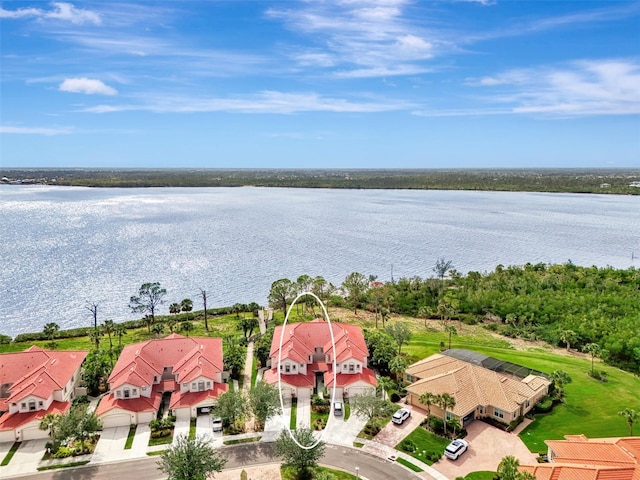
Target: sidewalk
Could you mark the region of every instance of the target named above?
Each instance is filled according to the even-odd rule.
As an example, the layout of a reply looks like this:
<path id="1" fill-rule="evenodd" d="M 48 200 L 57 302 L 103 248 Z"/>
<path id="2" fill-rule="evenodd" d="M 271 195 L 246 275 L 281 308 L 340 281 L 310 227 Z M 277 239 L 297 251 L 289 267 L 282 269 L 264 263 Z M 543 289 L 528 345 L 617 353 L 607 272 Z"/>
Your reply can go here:
<path id="1" fill-rule="evenodd" d="M 446 476 L 436 470 L 432 467 L 413 457 L 390 447 L 370 440 L 364 440 L 363 438 L 362 443 L 364 443 L 362 450 L 376 456 L 388 459 L 390 461 L 394 461 L 398 458 L 402 458 L 414 465 L 418 466 L 424 470 L 420 475 L 429 480 L 450 480 Z"/>

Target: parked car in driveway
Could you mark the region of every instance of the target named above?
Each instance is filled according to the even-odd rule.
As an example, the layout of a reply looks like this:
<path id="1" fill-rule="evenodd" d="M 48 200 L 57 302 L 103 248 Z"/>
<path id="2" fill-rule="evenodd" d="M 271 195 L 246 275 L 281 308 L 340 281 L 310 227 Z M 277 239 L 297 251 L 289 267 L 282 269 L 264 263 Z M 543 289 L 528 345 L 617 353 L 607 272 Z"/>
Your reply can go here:
<path id="1" fill-rule="evenodd" d="M 217 417 L 212 420 L 212 428 L 213 432 L 222 432 L 223 430 L 223 422 L 221 418 Z"/>
<path id="2" fill-rule="evenodd" d="M 459 439 L 454 440 L 445 448 L 444 455 L 451 460 L 455 460 L 460 457 L 463 453 L 467 451 L 468 447 L 468 443 L 467 441 Z"/>
<path id="3" fill-rule="evenodd" d="M 401 408 L 393 414 L 392 418 L 392 422 L 398 425 L 400 425 L 407 419 L 411 416 L 411 412 L 410 410 L 405 408 Z"/>
<path id="4" fill-rule="evenodd" d="M 342 416 L 343 414 L 343 407 L 342 402 L 334 402 L 334 406 L 333 411 L 334 411 L 334 415 L 338 416 Z"/>

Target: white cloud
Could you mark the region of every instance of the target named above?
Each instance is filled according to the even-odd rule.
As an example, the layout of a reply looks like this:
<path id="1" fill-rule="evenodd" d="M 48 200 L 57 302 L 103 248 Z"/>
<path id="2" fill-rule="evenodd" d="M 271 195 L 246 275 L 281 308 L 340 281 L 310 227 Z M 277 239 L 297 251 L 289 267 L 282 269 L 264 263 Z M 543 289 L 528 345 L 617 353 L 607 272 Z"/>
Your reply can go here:
<path id="1" fill-rule="evenodd" d="M 110 95 L 116 95 L 117 91 L 113 88 L 96 79 L 91 79 L 83 77 L 81 78 L 70 78 L 66 79 L 60 84 L 59 89 L 61 91 L 76 93 Z"/>
<path id="2" fill-rule="evenodd" d="M 247 113 L 282 114 L 293 114 L 307 112 L 358 113 L 366 113 L 414 109 L 416 105 L 403 102 L 394 102 L 386 100 L 374 101 L 358 101 L 341 98 L 329 97 L 314 93 L 293 93 L 274 91 L 264 91 L 247 97 L 215 98 L 160 95 L 152 98 L 142 99 L 139 104 L 101 105 L 85 108 L 79 111 L 91 113 L 106 113 L 128 111 L 146 111 L 158 113 L 190 113 L 213 112 Z"/>
<path id="3" fill-rule="evenodd" d="M 470 85 L 487 88 L 495 92 L 484 98 L 493 103 L 509 105 L 513 113 L 535 113 L 564 116 L 640 114 L 640 62 L 636 59 L 608 59 L 604 60 L 575 61 L 567 65 L 514 70 L 466 83 Z"/>
<path id="4" fill-rule="evenodd" d="M 25 134 L 40 135 L 51 136 L 63 134 L 68 134 L 72 133 L 72 129 L 67 127 L 28 127 L 12 126 L 0 125 L 0 134 Z"/>
<path id="5" fill-rule="evenodd" d="M 6 10 L 0 6 L 0 18 L 10 18 L 14 19 L 21 18 L 26 18 L 49 19 L 66 21 L 75 24 L 84 24 L 88 23 L 97 25 L 101 25 L 101 17 L 95 12 L 88 10 L 76 8 L 73 4 L 64 2 L 51 2 L 49 11 L 37 8 L 22 8 L 15 10 Z"/>

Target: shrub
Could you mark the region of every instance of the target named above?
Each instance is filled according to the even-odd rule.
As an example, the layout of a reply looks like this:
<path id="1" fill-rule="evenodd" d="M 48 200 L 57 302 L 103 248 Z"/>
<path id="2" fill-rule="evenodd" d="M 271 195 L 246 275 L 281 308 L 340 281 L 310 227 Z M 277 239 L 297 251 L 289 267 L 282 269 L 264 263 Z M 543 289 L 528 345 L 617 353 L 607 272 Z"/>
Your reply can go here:
<path id="1" fill-rule="evenodd" d="M 441 452 L 431 451 L 427 453 L 426 456 L 430 461 L 434 463 L 441 459 L 442 454 Z"/>
<path id="2" fill-rule="evenodd" d="M 588 374 L 591 377 L 602 382 L 607 382 L 607 373 L 606 371 L 602 371 L 594 370 L 593 372 L 589 371 Z"/>
<path id="3" fill-rule="evenodd" d="M 89 404 L 90 402 L 89 397 L 88 399 L 87 395 L 83 395 L 76 398 L 72 401 L 72 406 L 75 406 L 83 404 Z"/>
<path id="4" fill-rule="evenodd" d="M 71 448 L 64 446 L 60 446 L 56 452 L 53 456 L 55 458 L 66 458 L 74 455 L 74 450 Z"/>
<path id="5" fill-rule="evenodd" d="M 544 396 L 536 406 L 535 409 L 537 413 L 548 413 L 553 409 L 554 403 L 553 398 L 552 398 L 548 396 Z"/>
<path id="6" fill-rule="evenodd" d="M 396 403 L 400 401 L 402 397 L 398 393 L 394 391 L 391 395 L 390 398 L 391 402 Z"/>
<path id="7" fill-rule="evenodd" d="M 416 452 L 417 448 L 416 444 L 412 441 L 408 439 L 406 439 L 401 442 L 400 446 L 403 451 L 411 453 Z"/>
<path id="8" fill-rule="evenodd" d="M 0 344 L 10 344 L 12 340 L 13 339 L 9 336 L 2 334 L 0 334 Z"/>
<path id="9" fill-rule="evenodd" d="M 366 424 L 363 430 L 365 434 L 373 437 L 374 436 L 378 434 L 382 427 L 376 419 L 372 419 Z"/>

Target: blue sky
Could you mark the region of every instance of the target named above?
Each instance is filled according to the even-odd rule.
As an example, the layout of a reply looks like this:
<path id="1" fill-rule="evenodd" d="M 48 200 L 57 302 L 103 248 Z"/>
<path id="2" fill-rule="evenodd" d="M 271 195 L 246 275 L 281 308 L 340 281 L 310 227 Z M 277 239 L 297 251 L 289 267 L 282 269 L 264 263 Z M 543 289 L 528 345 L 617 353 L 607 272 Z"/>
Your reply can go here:
<path id="1" fill-rule="evenodd" d="M 282 1 L 47 2 L 1 1 L 0 165 L 6 167 L 205 167 L 372 168 L 505 167 L 640 167 L 640 1 L 519 1 L 515 0 L 406 1 L 402 0 Z"/>

